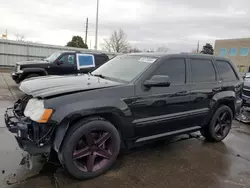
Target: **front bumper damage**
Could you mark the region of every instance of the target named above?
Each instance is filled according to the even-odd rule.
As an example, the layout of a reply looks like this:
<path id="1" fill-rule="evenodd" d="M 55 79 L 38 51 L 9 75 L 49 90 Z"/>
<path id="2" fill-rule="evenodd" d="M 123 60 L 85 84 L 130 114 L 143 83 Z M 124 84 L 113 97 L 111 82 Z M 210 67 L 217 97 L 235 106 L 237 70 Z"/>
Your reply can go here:
<path id="1" fill-rule="evenodd" d="M 243 105 L 240 111 L 240 112 L 236 118 L 238 121 L 245 123 L 250 123 L 250 107 L 244 106 Z"/>
<path id="2" fill-rule="evenodd" d="M 245 94 L 243 94 L 242 97 L 242 104 L 239 112 L 236 117 L 236 121 L 237 120 L 244 123 L 250 123 L 250 97 L 249 97 Z M 244 89 L 243 90 L 244 92 Z"/>
<path id="3" fill-rule="evenodd" d="M 19 105 L 17 101 L 14 106 L 15 107 L 9 108 L 7 109 L 5 113 L 5 122 L 6 126 L 10 132 L 15 134 L 15 137 L 20 148 L 27 152 L 31 155 L 34 155 L 50 153 L 51 149 L 51 138 L 53 131 L 53 126 L 44 124 L 42 125 L 32 121 L 28 118 L 23 116 L 19 116 L 17 112 Z"/>

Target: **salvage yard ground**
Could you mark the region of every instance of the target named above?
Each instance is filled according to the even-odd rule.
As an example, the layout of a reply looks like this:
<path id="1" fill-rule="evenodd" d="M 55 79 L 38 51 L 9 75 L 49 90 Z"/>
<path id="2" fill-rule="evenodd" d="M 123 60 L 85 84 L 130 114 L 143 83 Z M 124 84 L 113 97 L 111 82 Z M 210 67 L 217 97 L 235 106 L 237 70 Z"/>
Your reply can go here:
<path id="1" fill-rule="evenodd" d="M 59 166 L 51 164 L 44 164 L 39 156 L 32 158 L 32 170 L 30 170 L 23 159 L 27 154 L 19 149 L 13 136 L 5 127 L 3 117 L 5 109 L 12 104 L 18 98 L 22 95 L 17 86 L 12 80 L 9 73 L 0 73 L 0 174 L 0 188 L 6 187 L 23 188 L 78 188 L 83 187 L 90 188 L 128 188 L 132 187 L 137 188 L 180 188 L 215 188 L 219 187 L 232 188 L 250 188 L 250 126 L 234 121 L 232 130 L 228 137 L 221 143 L 207 143 L 199 133 L 190 135 L 184 135 L 164 142 L 151 144 L 145 147 L 136 149 L 127 154 L 121 155 L 116 164 L 111 171 L 97 178 L 86 181 L 80 181 L 73 179 Z"/>

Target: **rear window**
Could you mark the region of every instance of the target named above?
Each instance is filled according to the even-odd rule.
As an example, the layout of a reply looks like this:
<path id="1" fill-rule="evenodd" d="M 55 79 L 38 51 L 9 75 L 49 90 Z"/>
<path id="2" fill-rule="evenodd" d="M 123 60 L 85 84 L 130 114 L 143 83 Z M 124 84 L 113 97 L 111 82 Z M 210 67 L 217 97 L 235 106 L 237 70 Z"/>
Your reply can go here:
<path id="1" fill-rule="evenodd" d="M 238 80 L 238 79 L 232 67 L 229 63 L 229 62 L 221 60 L 216 60 L 216 62 L 217 68 L 222 80 L 225 81 L 233 81 Z"/>

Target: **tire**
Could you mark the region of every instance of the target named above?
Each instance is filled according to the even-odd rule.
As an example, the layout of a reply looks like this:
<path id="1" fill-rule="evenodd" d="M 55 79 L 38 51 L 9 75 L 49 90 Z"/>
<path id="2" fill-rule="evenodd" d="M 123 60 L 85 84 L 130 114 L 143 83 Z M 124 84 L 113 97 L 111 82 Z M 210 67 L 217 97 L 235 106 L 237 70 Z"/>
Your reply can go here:
<path id="1" fill-rule="evenodd" d="M 221 141 L 227 136 L 231 129 L 232 125 L 233 115 L 232 110 L 227 106 L 225 105 L 221 105 L 216 111 L 212 117 L 211 120 L 207 126 L 202 130 L 201 129 L 201 133 L 208 141 L 215 142 L 219 142 Z"/>
<path id="2" fill-rule="evenodd" d="M 203 128 L 205 129 L 200 130 L 201 135 L 206 138 L 208 137 L 207 133 L 209 132 L 205 130 L 207 129 Z"/>
<path id="3" fill-rule="evenodd" d="M 88 118 L 80 121 L 71 127 L 67 134 L 63 144 L 61 152 L 64 164 L 69 173 L 76 178 L 81 180 L 94 178 L 108 171 L 114 164 L 119 153 L 121 140 L 120 135 L 114 125 L 102 118 Z M 102 141 L 107 138 L 109 138 L 105 141 Z"/>

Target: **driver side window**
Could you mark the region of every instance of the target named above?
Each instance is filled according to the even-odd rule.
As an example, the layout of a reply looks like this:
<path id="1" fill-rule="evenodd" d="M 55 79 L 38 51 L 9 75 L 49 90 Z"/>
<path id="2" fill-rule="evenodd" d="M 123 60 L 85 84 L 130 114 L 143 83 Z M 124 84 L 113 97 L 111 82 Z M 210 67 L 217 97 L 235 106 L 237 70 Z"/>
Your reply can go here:
<path id="1" fill-rule="evenodd" d="M 63 63 L 63 64 L 74 65 L 75 63 L 75 55 L 73 54 L 67 54 L 63 56 L 62 56 L 59 61 Z"/>
<path id="2" fill-rule="evenodd" d="M 185 59 L 183 58 L 176 58 L 174 59 L 169 59 L 162 63 L 159 67 L 154 73 L 152 76 L 155 75 L 162 75 L 169 76 L 169 78 L 172 86 L 173 85 L 181 85 L 186 83 L 186 66 Z"/>

